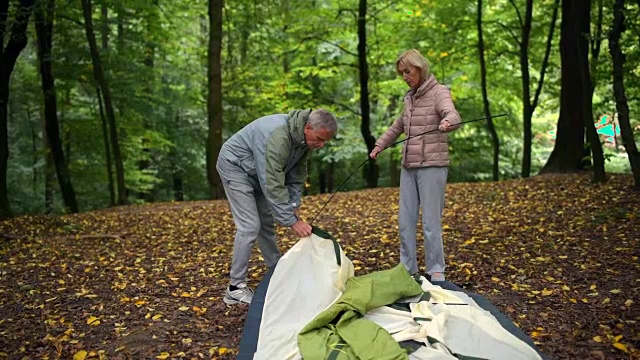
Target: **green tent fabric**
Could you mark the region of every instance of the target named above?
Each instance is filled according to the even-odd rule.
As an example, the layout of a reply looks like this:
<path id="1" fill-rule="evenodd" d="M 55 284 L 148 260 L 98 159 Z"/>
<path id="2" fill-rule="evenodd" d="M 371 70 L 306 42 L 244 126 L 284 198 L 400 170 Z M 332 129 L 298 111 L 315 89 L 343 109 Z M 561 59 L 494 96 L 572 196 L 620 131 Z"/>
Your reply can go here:
<path id="1" fill-rule="evenodd" d="M 317 316 L 301 330 L 298 336 L 298 345 L 304 359 L 333 359 L 337 360 L 350 359 L 408 359 L 407 353 L 391 336 L 388 332 L 373 322 L 362 318 L 369 310 L 393 303 L 399 299 L 417 295 L 423 293 L 420 285 L 412 278 L 403 265 L 399 265 L 389 270 L 374 272 L 363 276 L 349 278 L 345 291 L 335 303 Z"/>

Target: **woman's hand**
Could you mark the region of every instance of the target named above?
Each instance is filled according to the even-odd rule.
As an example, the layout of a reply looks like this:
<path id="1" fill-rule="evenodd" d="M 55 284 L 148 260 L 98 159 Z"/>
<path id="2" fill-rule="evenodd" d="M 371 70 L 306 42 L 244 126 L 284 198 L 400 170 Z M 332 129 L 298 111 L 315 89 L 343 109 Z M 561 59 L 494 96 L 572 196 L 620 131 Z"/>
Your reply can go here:
<path id="1" fill-rule="evenodd" d="M 381 152 L 383 150 L 380 146 L 376 145 L 369 155 L 372 159 L 376 159 L 379 152 Z"/>
<path id="2" fill-rule="evenodd" d="M 448 120 L 444 119 L 440 122 L 439 129 L 439 130 L 443 132 L 447 132 L 451 130 L 452 128 Z"/>

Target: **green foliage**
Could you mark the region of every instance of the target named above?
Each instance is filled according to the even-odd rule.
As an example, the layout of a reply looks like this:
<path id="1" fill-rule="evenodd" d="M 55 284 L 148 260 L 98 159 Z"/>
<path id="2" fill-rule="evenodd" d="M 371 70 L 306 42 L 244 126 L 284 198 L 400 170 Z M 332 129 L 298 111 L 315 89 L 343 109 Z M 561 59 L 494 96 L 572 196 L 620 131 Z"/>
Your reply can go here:
<path id="1" fill-rule="evenodd" d="M 208 18 L 206 2 L 194 2 L 101 0 L 93 2 L 94 30 L 111 90 L 130 201 L 171 201 L 179 183 L 186 200 L 207 199 L 210 193 L 206 175 Z M 297 108 L 327 108 L 338 115 L 340 123 L 338 138 L 312 156 L 309 194 L 320 191 L 318 178 L 335 161 L 334 188 L 368 157 L 361 131 L 359 68 L 357 53 L 357 23 L 358 1 L 321 0 L 261 2 L 240 0 L 224 4 L 222 57 L 224 138 L 228 137 L 256 118 Z M 409 48 L 417 48 L 428 57 L 434 76 L 449 87 L 464 121 L 484 117 L 478 56 L 475 2 L 453 1 L 394 1 L 369 0 L 366 24 L 372 135 L 380 136 L 401 112 L 406 86 L 398 76 L 394 65 L 398 55 Z M 109 206 L 109 187 L 103 131 L 91 61 L 80 6 L 75 2 L 57 2 L 53 43 L 54 69 L 63 146 L 82 211 Z M 522 85 L 517 42 L 521 32 L 515 7 L 523 14 L 525 2 L 485 0 L 483 15 L 489 101 L 493 115 L 507 113 L 511 115 L 494 121 L 500 142 L 500 178 L 519 178 L 522 161 Z M 40 115 L 42 104 L 34 32 L 29 30 L 29 46 L 23 51 L 12 76 L 9 127 L 10 154 L 8 176 L 11 204 L 16 214 L 44 211 L 45 153 Z M 486 122 L 465 125 L 450 136 L 451 167 L 448 181 L 488 181 L 492 175 L 493 149 Z M 560 88 L 559 31 L 557 27 L 546 78 L 533 119 L 532 175 L 543 166 L 553 146 L 553 135 L 558 117 Z M 636 3 L 628 4 L 627 29 L 621 42 L 627 58 L 625 66 L 626 86 L 633 126 L 637 127 L 640 95 L 640 50 L 638 46 L 640 10 Z M 595 77 L 594 117 L 615 113 L 607 38 L 612 18 L 610 3 L 604 2 L 603 41 Z M 529 51 L 532 93 L 537 85 L 554 1 L 535 2 Z M 386 150 L 379 158 L 380 186 L 389 186 L 401 155 L 401 145 Z M 623 151 L 607 149 L 607 172 L 630 171 Z M 365 182 L 359 172 L 345 185 L 344 190 L 364 188 Z M 58 182 L 54 182 L 54 210 L 61 211 Z M 101 15 L 102 5 L 107 7 L 106 23 Z M 103 34 L 108 42 L 103 48 Z"/>

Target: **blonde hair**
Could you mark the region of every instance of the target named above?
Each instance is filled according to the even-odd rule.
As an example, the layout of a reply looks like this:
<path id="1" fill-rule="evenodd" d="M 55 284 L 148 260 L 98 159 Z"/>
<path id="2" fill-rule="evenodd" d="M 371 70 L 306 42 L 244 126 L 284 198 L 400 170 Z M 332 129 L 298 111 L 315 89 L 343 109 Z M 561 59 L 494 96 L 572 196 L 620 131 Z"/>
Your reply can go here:
<path id="1" fill-rule="evenodd" d="M 399 70 L 399 66 L 402 65 L 406 66 L 411 65 L 421 69 L 422 80 L 426 79 L 429 74 L 429 64 L 425 57 L 416 49 L 413 49 L 406 51 L 399 56 L 396 61 L 396 69 L 398 74 L 402 75 L 401 71 Z"/>

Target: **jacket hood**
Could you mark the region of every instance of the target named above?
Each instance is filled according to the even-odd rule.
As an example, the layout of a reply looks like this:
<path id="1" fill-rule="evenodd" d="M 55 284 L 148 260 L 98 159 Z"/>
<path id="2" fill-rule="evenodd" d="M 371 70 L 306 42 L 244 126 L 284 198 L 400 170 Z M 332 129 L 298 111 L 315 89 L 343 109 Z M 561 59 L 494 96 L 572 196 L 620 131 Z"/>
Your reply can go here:
<path id="1" fill-rule="evenodd" d="M 310 114 L 312 110 L 310 109 L 305 109 L 303 110 L 293 110 L 289 112 L 288 116 L 288 120 L 289 134 L 295 144 L 301 144 L 306 146 L 304 134 L 304 128 L 308 120 Z"/>

